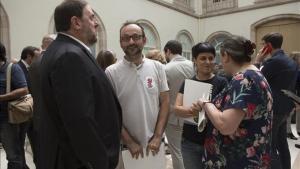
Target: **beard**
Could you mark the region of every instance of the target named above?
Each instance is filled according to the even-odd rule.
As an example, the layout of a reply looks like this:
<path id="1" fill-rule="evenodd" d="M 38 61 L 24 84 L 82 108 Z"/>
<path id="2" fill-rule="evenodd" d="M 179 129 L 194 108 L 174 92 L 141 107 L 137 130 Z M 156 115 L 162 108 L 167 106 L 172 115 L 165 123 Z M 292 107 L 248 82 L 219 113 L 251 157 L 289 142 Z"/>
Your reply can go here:
<path id="1" fill-rule="evenodd" d="M 90 46 L 94 45 L 97 41 L 97 32 L 92 31 L 91 29 L 87 29 L 85 35 L 87 39 L 88 46 Z"/>
<path id="2" fill-rule="evenodd" d="M 138 56 L 139 58 L 142 53 L 143 48 L 137 45 L 131 45 L 123 48 L 124 52 L 129 58 L 134 59 Z"/>
<path id="3" fill-rule="evenodd" d="M 97 41 L 97 34 L 90 34 L 88 38 L 88 42 L 90 45 L 94 45 Z"/>

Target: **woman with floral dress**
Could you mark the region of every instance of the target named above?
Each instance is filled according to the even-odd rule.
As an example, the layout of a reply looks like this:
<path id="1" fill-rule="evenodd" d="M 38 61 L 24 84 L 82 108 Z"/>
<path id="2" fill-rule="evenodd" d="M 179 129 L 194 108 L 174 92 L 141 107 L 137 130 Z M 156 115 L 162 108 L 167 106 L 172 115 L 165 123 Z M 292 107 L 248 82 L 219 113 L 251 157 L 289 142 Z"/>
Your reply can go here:
<path id="1" fill-rule="evenodd" d="M 205 168 L 210 169 L 266 169 L 270 168 L 271 141 L 272 111 L 272 97 L 269 85 L 263 75 L 255 66 L 251 64 L 251 56 L 254 52 L 255 46 L 251 41 L 239 36 L 233 36 L 232 38 L 225 40 L 221 46 L 221 58 L 223 66 L 225 72 L 233 76 L 227 87 L 210 102 L 200 99 L 193 108 L 194 112 L 204 109 L 209 120 L 207 127 L 207 133 L 204 145 L 205 152 L 202 158 Z"/>

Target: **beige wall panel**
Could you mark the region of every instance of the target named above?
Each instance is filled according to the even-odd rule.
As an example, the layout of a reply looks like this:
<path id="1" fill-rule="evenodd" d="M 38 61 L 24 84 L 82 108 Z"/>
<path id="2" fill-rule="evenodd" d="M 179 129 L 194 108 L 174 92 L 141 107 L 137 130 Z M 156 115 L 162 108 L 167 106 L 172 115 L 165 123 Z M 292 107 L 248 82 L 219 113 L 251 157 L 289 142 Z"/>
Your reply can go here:
<path id="1" fill-rule="evenodd" d="M 287 52 L 285 53 L 289 53 L 293 51 L 300 51 L 300 20 L 290 19 L 286 19 L 282 20 L 279 20 L 273 21 L 258 27 L 256 37 L 256 42 L 259 50 L 262 47 L 261 42 L 261 38 L 266 34 L 270 32 L 279 32 L 283 34 L 284 39 L 282 48 Z"/>

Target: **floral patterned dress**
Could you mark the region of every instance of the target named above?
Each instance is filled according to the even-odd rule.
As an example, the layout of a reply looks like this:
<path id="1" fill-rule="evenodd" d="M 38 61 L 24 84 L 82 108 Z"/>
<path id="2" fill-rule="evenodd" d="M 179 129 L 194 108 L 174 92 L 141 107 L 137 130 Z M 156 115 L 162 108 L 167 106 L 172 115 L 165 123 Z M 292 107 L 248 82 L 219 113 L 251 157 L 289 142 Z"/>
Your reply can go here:
<path id="1" fill-rule="evenodd" d="M 271 144 L 272 108 L 272 99 L 270 87 L 266 80 L 260 71 L 248 70 L 243 73 L 237 73 L 228 85 L 220 94 L 216 96 L 213 102 L 218 109 L 222 111 L 232 108 L 242 109 L 245 113 L 244 117 L 235 133 L 231 135 L 223 135 L 209 122 L 207 126 L 207 133 L 204 144 L 205 152 L 202 159 L 206 169 L 266 169 L 270 168 L 271 154 Z"/>

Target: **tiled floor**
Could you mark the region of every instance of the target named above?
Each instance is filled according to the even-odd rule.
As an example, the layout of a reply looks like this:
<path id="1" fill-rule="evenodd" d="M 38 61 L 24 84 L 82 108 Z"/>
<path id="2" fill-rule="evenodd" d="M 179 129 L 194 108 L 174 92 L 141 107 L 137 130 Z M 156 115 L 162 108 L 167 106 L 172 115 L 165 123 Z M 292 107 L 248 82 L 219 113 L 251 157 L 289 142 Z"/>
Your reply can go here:
<path id="1" fill-rule="evenodd" d="M 288 139 L 290 150 L 291 156 L 291 160 L 292 164 L 294 164 L 292 169 L 300 169 L 300 149 L 295 148 L 294 144 L 296 143 L 300 144 L 300 138 L 297 140 L 292 140 Z M 7 163 L 4 151 L 2 150 L 4 149 L 0 149 L 0 159 L 1 157 L 0 165 L 0 169 L 6 169 L 7 167 Z M 29 149 L 29 151 L 26 151 L 26 157 L 28 166 L 29 164 L 30 169 L 35 169 L 35 167 L 32 160 L 32 156 L 30 152 L 30 147 L 28 147 Z M 170 155 L 166 155 L 167 164 L 166 169 L 173 169 L 172 164 L 171 156 Z"/>

